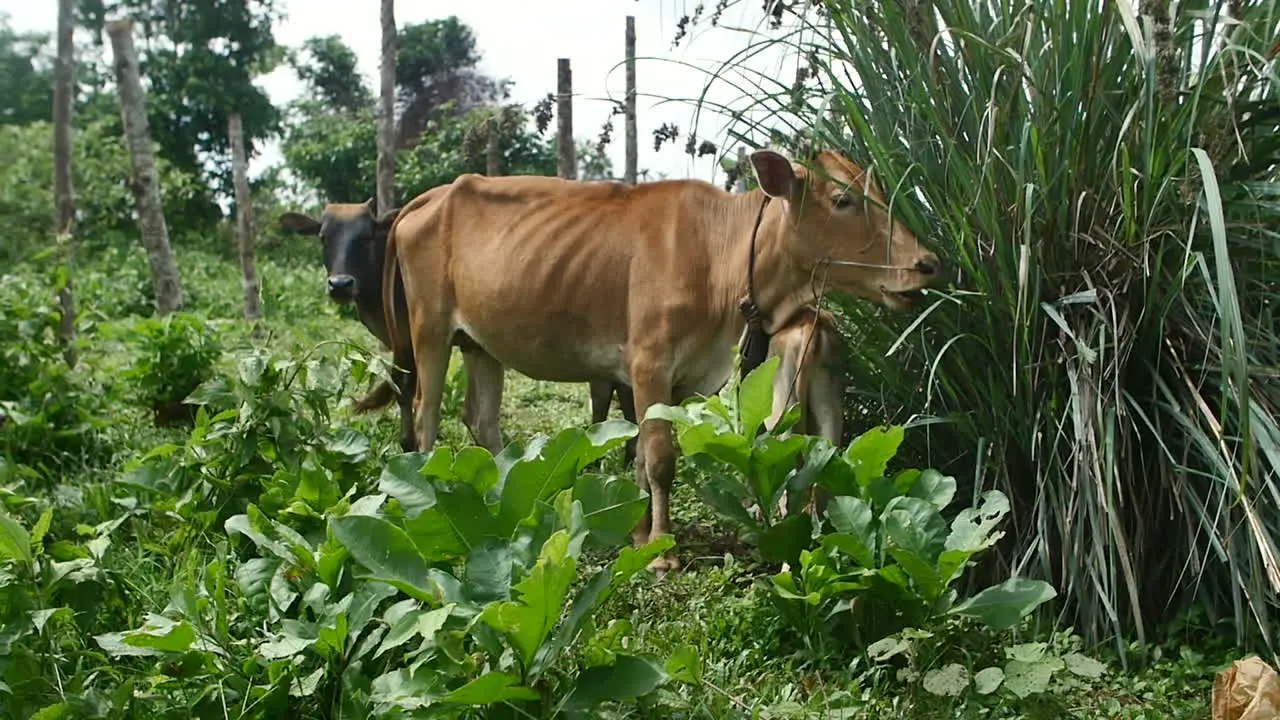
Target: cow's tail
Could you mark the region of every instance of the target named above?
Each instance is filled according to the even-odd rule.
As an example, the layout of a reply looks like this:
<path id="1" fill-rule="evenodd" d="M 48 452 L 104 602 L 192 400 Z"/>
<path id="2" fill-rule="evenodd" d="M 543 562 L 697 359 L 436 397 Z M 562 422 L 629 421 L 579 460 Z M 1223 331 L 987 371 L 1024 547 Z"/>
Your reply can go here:
<path id="1" fill-rule="evenodd" d="M 403 357 L 408 338 L 401 336 L 397 320 L 400 309 L 406 307 L 403 282 L 398 262 L 396 232 L 401 221 L 411 209 L 414 203 L 410 203 L 396 217 L 387 233 L 382 284 L 384 320 L 386 326 L 389 346 L 394 358 Z M 377 388 L 369 396 L 377 395 L 382 388 Z M 390 388 L 394 394 L 395 388 Z"/>
<path id="2" fill-rule="evenodd" d="M 396 393 L 394 386 L 390 381 L 382 380 L 364 397 L 355 403 L 353 407 L 354 411 L 359 414 L 368 413 L 386 407 L 394 400 Z"/>

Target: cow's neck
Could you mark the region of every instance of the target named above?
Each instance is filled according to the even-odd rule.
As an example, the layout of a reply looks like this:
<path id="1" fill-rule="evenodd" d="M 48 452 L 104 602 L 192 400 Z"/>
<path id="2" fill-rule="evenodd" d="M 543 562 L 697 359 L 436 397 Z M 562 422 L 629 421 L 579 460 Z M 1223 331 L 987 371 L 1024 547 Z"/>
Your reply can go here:
<path id="1" fill-rule="evenodd" d="M 749 276 L 753 275 L 753 300 L 758 310 L 766 333 L 773 334 L 804 306 L 815 299 L 807 271 L 794 262 L 791 254 L 783 252 L 782 246 L 792 231 L 786 202 L 774 199 L 767 203 L 757 229 L 756 219 L 766 195 L 757 189 L 746 193 L 732 194 L 723 232 L 712 233 L 724 244 L 716 256 L 719 268 L 720 302 L 724 311 L 733 313 L 745 325 L 738 308 L 738 303 L 747 293 Z M 752 235 L 754 230 L 754 273 L 751 273 Z"/>

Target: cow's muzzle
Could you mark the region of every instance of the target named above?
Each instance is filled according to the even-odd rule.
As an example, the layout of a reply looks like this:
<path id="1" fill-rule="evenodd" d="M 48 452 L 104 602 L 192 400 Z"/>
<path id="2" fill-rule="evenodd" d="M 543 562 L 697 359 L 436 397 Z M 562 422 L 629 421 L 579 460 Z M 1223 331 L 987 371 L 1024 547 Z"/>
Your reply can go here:
<path id="1" fill-rule="evenodd" d="M 346 302 L 352 300 L 356 293 L 356 282 L 354 277 L 346 274 L 330 275 L 327 281 L 328 290 L 328 294 L 331 299 L 340 302 Z"/>

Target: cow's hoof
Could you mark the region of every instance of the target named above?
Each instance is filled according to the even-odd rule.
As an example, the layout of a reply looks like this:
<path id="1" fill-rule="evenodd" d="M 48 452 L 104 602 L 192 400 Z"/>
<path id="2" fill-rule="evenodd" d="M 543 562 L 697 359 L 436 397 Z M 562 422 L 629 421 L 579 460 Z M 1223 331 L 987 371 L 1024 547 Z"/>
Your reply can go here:
<path id="1" fill-rule="evenodd" d="M 409 452 L 413 452 L 416 448 L 416 443 L 411 439 L 406 439 L 402 438 L 400 441 L 400 445 L 402 449 L 402 452 L 408 453 Z"/>
<path id="2" fill-rule="evenodd" d="M 656 573 L 658 579 L 662 579 L 669 572 L 675 572 L 680 570 L 682 566 L 678 557 L 673 553 L 668 553 L 654 559 L 648 564 L 648 569 Z"/>

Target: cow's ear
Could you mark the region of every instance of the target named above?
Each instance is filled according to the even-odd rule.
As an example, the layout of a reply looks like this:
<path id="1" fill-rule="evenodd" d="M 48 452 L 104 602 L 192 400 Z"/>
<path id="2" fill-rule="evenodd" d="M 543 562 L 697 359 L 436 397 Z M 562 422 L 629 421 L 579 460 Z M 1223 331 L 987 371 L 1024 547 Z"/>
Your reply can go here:
<path id="1" fill-rule="evenodd" d="M 790 197 L 798 179 L 793 165 L 789 159 L 775 151 L 767 150 L 760 150 L 751 154 L 749 159 L 758 181 L 760 188 L 769 196 L 775 198 L 786 198 Z"/>
<path id="2" fill-rule="evenodd" d="M 377 228 L 382 231 L 388 231 L 394 222 L 399 213 L 402 208 L 396 207 L 384 213 L 384 214 L 377 218 L 376 223 Z"/>
<path id="3" fill-rule="evenodd" d="M 279 217 L 279 224 L 285 229 L 303 235 L 314 235 L 318 234 L 321 224 L 317 221 L 303 214 L 292 212 L 288 212 Z"/>

